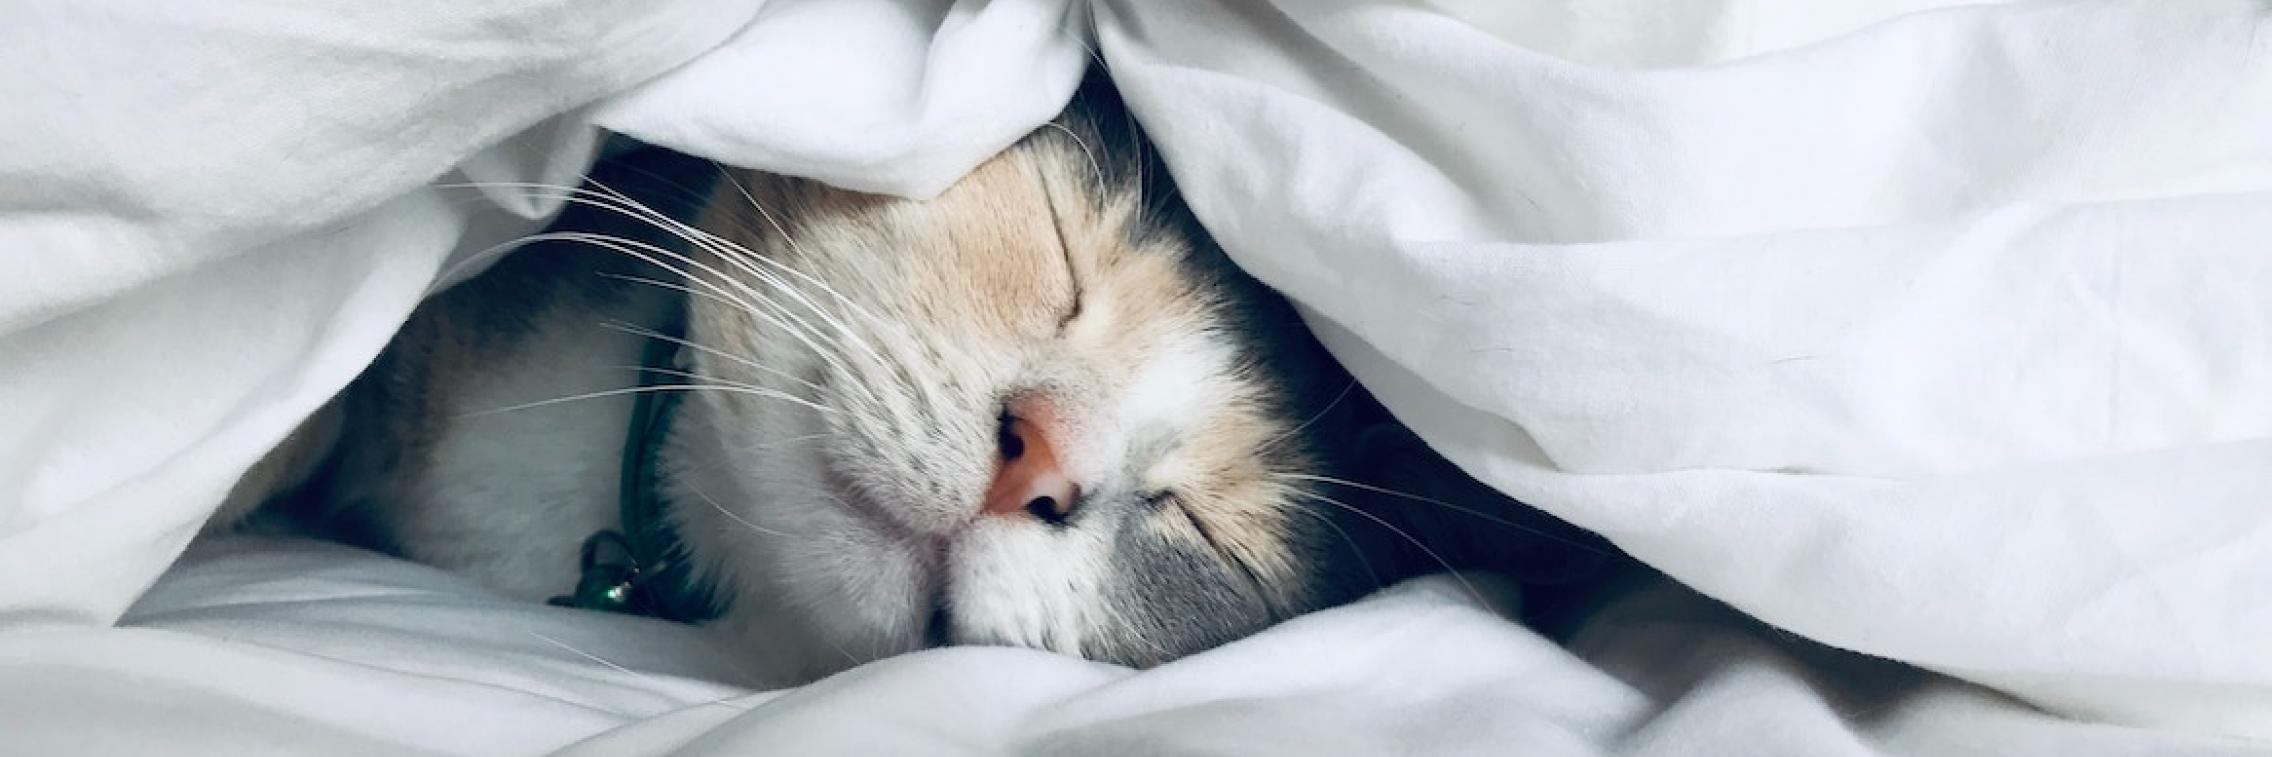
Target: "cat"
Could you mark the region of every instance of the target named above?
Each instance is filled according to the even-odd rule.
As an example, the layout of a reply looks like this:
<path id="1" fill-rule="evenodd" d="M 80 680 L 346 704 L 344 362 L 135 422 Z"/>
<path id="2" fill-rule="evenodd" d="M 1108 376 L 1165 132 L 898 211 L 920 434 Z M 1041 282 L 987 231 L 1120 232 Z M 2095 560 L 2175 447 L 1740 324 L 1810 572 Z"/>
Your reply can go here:
<path id="1" fill-rule="evenodd" d="M 1195 220 L 1107 81 L 1093 74 L 1061 117 L 1026 136 L 931 200 L 898 199 L 713 164 L 651 148 L 603 162 L 551 231 L 474 278 L 429 300 L 361 377 L 241 482 L 213 528 L 274 520 L 460 572 L 513 597 L 645 612 L 713 627 L 773 683 L 803 682 L 874 658 L 941 644 L 1021 645 L 1139 667 L 1162 663 L 1422 572 L 1470 567 L 1577 575 L 1600 563 L 1607 546 L 1464 477 L 1393 420 L 1315 341 L 1290 303 L 1235 267 Z"/>

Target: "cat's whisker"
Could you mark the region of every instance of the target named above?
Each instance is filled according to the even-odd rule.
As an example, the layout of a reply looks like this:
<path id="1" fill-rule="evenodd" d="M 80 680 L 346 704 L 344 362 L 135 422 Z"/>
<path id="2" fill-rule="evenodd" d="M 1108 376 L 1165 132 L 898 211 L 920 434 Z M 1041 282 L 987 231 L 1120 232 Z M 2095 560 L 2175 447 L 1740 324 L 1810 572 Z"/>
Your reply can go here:
<path id="1" fill-rule="evenodd" d="M 1068 32 L 1099 69 L 1109 73 L 1111 66 L 1096 46 L 1090 43 L 1097 37 L 1094 12 L 1084 7 L 1080 12 L 1068 18 L 1068 25 L 1076 23 L 1085 24 L 1086 28 Z M 1135 185 L 1140 193 L 1147 185 L 1148 161 L 1145 157 L 1145 139 L 1131 139 L 1129 146 L 1135 153 L 1132 163 L 1137 172 Z M 1140 127 L 1133 115 L 1133 109 L 1122 108 L 1120 115 L 1127 133 L 1132 135 L 1140 133 Z M 1140 209 L 1151 215 L 1158 215 L 1160 200 L 1155 200 L 1153 206 Z M 1097 171 L 1100 181 L 1100 197 L 1109 196 L 1102 191 L 1104 174 L 1100 166 Z M 1097 163 L 1092 153 L 1090 157 L 1093 166 Z M 1081 143 L 1084 151 L 1088 151 L 1088 145 Z"/>
<path id="2" fill-rule="evenodd" d="M 757 260 L 795 275 L 825 290 L 847 306 L 854 304 L 819 280 L 764 256 L 757 255 L 741 246 L 707 231 L 679 221 L 646 206 L 602 182 L 590 179 L 591 184 L 620 202 L 642 212 L 656 225 L 691 243 L 710 251 L 743 271 L 764 281 L 787 294 L 816 315 L 836 328 L 841 335 L 868 351 L 870 357 L 884 364 L 889 364 L 849 328 L 804 294 L 802 290 L 785 280 L 757 269 L 749 260 Z M 759 206 L 759 211 L 785 242 L 802 254 L 802 250 L 780 225 Z M 726 171 L 726 176 L 746 198 L 751 195 Z"/>
<path id="3" fill-rule="evenodd" d="M 589 232 L 555 232 L 551 235 L 532 235 L 491 249 L 510 248 L 550 238 L 577 241 L 629 255 L 714 291 L 717 298 L 778 327 L 807 346 L 847 378 L 858 375 L 842 362 L 837 351 L 821 346 L 819 339 L 841 344 L 784 307 L 738 279 L 680 253 L 645 242 Z M 485 182 L 447 185 L 465 187 L 498 186 L 558 193 L 565 201 L 623 215 L 669 233 L 686 242 L 710 249 L 770 286 L 793 290 L 791 295 L 825 318 L 829 318 L 820 308 L 777 277 L 766 275 L 735 259 L 726 249 L 739 247 L 705 231 L 687 225 L 621 195 L 533 182 Z M 866 382 L 853 380 L 848 382 L 857 394 L 842 395 L 846 400 L 863 405 L 871 412 L 899 413 L 889 410 Z M 690 270 L 658 261 L 652 256 L 664 256 L 717 277 L 766 305 L 763 309 L 727 292 L 719 284 L 695 275 Z M 853 337 L 879 367 L 890 364 L 870 345 Z M 847 336 L 852 332 L 839 321 L 828 320 Z M 782 267 L 811 281 L 805 273 Z M 857 307 L 839 295 L 838 300 Z M 635 249 L 651 254 L 636 254 Z"/>
<path id="4" fill-rule="evenodd" d="M 552 637 L 524 628 L 524 633 L 583 658 L 637 679 L 659 690 L 665 686 L 662 681 L 608 660 Z M 764 681 L 723 655 L 715 658 L 741 677 L 744 685 L 754 687 Z M 731 703 L 720 698 L 703 703 L 725 706 L 731 709 L 747 711 L 748 707 Z"/>
<path id="5" fill-rule="evenodd" d="M 795 252 L 802 256 L 808 255 L 792 235 L 759 203 L 748 189 L 729 169 L 712 161 L 725 178 L 785 243 Z M 804 280 L 820 288 L 854 313 L 870 320 L 872 324 L 885 324 L 889 322 L 842 295 L 823 281 L 805 272 L 763 256 L 752 256 L 758 260 Z"/>
<path id="6" fill-rule="evenodd" d="M 728 298 L 738 308 L 779 328 L 805 344 L 842 374 L 851 374 L 851 369 L 840 360 L 843 340 L 826 334 L 769 296 L 756 290 L 746 282 L 677 252 L 620 238 L 609 238 L 621 243 L 640 245 L 649 251 L 710 274 L 740 290 L 748 299 Z M 686 270 L 649 260 L 651 263 L 724 294 L 723 289 L 716 283 L 694 275 Z M 759 275 L 760 281 L 777 288 L 787 288 L 786 284 L 774 278 Z M 822 346 L 821 341 L 829 342 L 835 349 Z M 862 391 L 867 391 L 865 386 L 855 386 Z"/>
<path id="7" fill-rule="evenodd" d="M 637 679 L 658 689 L 665 688 L 662 681 L 610 661 L 549 636 L 527 629 L 522 630 L 526 634 L 581 657 Z"/>
<path id="8" fill-rule="evenodd" d="M 1417 537 L 1384 519 L 1353 506 L 1319 493 L 1296 489 L 1297 495 L 1338 507 L 1350 513 L 1367 519 L 1401 537 L 1442 566 L 1470 595 L 1480 603 L 1489 604 L 1484 596 L 1454 565 Z"/>
<path id="9" fill-rule="evenodd" d="M 680 480 L 685 481 L 687 486 L 692 489 L 692 474 L 711 472 L 725 466 L 744 462 L 748 457 L 729 454 L 716 456 L 711 459 L 682 468 L 679 473 L 684 474 Z M 747 452 L 764 452 L 812 440 L 828 438 L 828 433 L 802 435 L 774 440 L 767 443 L 742 446 L 739 450 Z"/>
<path id="10" fill-rule="evenodd" d="M 1263 443 L 1258 449 L 1265 451 L 1272 450 L 1279 444 L 1305 430 L 1327 415 L 1356 390 L 1358 383 L 1353 377 L 1344 388 L 1323 408 L 1303 422 Z"/>
<path id="11" fill-rule="evenodd" d="M 1579 541 L 1469 507 L 1433 498 L 1350 480 L 1313 474 L 1275 473 L 1278 478 L 1300 481 L 1337 485 L 1437 506 L 1541 537 L 1603 557 L 1618 558 L 1622 556 Z"/>
<path id="12" fill-rule="evenodd" d="M 837 493 L 813 484 L 790 481 L 779 481 L 769 483 L 769 491 L 807 495 L 827 502 L 846 512 L 856 512 L 856 506 L 845 500 Z M 772 444 L 750 447 L 744 449 L 764 449 L 801 440 L 828 438 L 828 434 L 814 434 L 789 439 L 775 440 Z M 729 456 L 711 461 L 701 466 L 689 469 L 689 471 L 705 471 L 731 462 L 738 458 Z"/>
<path id="13" fill-rule="evenodd" d="M 915 416 L 923 415 L 923 409 L 950 406 L 940 393 L 944 390 L 936 381 L 918 381 L 908 372 L 880 366 L 876 374 L 857 377 L 865 381 L 884 382 L 899 389 L 897 396 L 901 399 L 917 398 L 921 403 L 905 402 L 893 405 L 887 411 L 903 428 L 924 425 Z M 922 355 L 927 349 L 902 329 L 879 330 L 878 337 L 894 355 Z M 902 365 L 919 360 L 904 358 L 896 364 Z M 952 345 L 928 345 L 934 349 L 952 348 Z"/>
<path id="14" fill-rule="evenodd" d="M 823 634 L 817 636 L 846 659 L 851 665 L 856 667 L 867 662 L 854 655 L 832 636 Z"/>
<path id="15" fill-rule="evenodd" d="M 430 296 L 449 285 L 469 268 L 480 265 L 524 246 L 516 239 L 499 243 L 467 255 L 449 266 L 438 270 L 426 295 Z M 438 189 L 473 189 L 498 188 L 547 191 L 557 196 L 571 196 L 585 194 L 606 198 L 598 193 L 578 187 L 538 182 L 482 181 L 437 182 L 429 186 Z M 653 221 L 623 208 L 601 205 L 589 202 L 576 202 L 583 205 L 617 213 L 654 226 Z M 494 203 L 489 198 L 476 196 L 444 200 L 453 208 L 469 205 Z M 588 173 L 582 178 L 590 179 Z"/>
<path id="16" fill-rule="evenodd" d="M 736 286 L 748 295 L 773 306 L 777 311 L 780 307 L 766 299 L 764 295 L 710 267 L 685 256 L 645 242 L 606 235 L 577 232 L 555 232 L 523 238 L 528 241 L 541 241 L 548 239 L 580 242 L 625 254 L 681 276 L 690 281 L 708 288 L 738 305 L 741 310 L 774 325 L 803 343 L 819 357 L 833 366 L 842 374 L 850 375 L 852 370 L 838 359 L 836 351 L 821 346 L 805 331 L 780 320 L 770 313 L 734 296 L 716 283 L 692 274 L 684 269 L 657 260 L 648 253 L 670 257 L 696 267 Z M 854 383 L 855 387 L 865 390 L 864 386 Z"/>
<path id="17" fill-rule="evenodd" d="M 785 281 L 752 268 L 732 254 L 739 246 L 656 211 L 609 188 L 607 192 L 533 182 L 467 182 L 436 185 L 449 188 L 499 187 L 552 192 L 562 201 L 617 213 L 674 236 L 683 241 L 710 251 L 771 286 L 781 289 L 857 341 L 857 337 Z M 778 303 L 758 294 L 745 283 L 679 253 L 640 242 L 654 253 L 668 255 L 689 265 L 702 268 L 758 297 L 777 312 L 798 322 L 814 337 L 820 337 L 819 331 Z M 476 261 L 517 245 L 509 242 L 478 253 L 450 270 L 455 271 Z M 613 237 L 624 242 L 636 241 Z M 607 187 L 595 181 L 594 186 Z"/>
<path id="18" fill-rule="evenodd" d="M 757 396 L 781 400 L 803 405 L 821 413 L 836 414 L 836 410 L 815 404 L 789 394 L 768 390 L 751 390 L 737 387 L 702 384 L 685 384 L 681 385 L 656 385 L 632 387 L 584 393 L 513 405 L 504 407 L 458 414 L 456 418 L 474 418 L 538 408 L 564 403 L 659 391 L 699 391 L 706 390 Z"/>
<path id="19" fill-rule="evenodd" d="M 563 201 L 619 214 L 671 235 L 687 243 L 728 257 L 726 248 L 739 248 L 730 242 L 646 206 L 594 180 L 594 185 L 608 191 L 603 191 L 531 182 L 488 182 L 442 185 L 452 187 L 503 187 L 550 192 Z M 779 279 L 751 269 L 746 264 L 729 260 L 767 284 L 787 291 L 810 307 L 815 307 L 799 292 Z M 673 251 L 671 255 L 688 264 L 702 267 L 728 281 L 733 279 Z"/>
<path id="20" fill-rule="evenodd" d="M 821 433 L 815 433 L 775 439 L 763 444 L 748 445 L 742 448 L 754 452 L 771 451 L 787 446 L 817 440 L 830 438 L 831 434 Z"/>
<path id="21" fill-rule="evenodd" d="M 1355 556 L 1374 585 L 1375 590 L 1385 588 L 1386 584 L 1367 556 L 1362 546 L 1343 528 L 1331 518 L 1319 513 L 1304 509 L 1294 509 L 1293 511 L 1317 520 L 1337 533 Z"/>
<path id="22" fill-rule="evenodd" d="M 673 368 L 663 368 L 639 365 L 619 365 L 614 367 L 625 370 L 683 378 L 704 383 L 708 385 L 757 391 L 778 391 L 766 387 L 710 376 Z"/>
<path id="23" fill-rule="evenodd" d="M 1076 12 L 1068 15 L 1066 26 L 1078 24 L 1085 25 L 1085 29 L 1068 29 L 1060 30 L 1073 35 L 1073 41 L 1081 47 L 1100 69 L 1109 71 L 1109 64 L 1094 45 L 1088 42 L 1096 36 L 1095 18 L 1091 6 L 1081 5 L 1076 7 Z"/>
<path id="24" fill-rule="evenodd" d="M 701 229 L 680 224 L 669 231 L 743 273 L 765 284 L 804 308 L 833 329 L 834 335 L 828 335 L 785 306 L 768 298 L 767 303 L 776 309 L 778 315 L 794 320 L 814 336 L 824 338 L 841 347 L 848 343 L 867 352 L 865 356 L 882 364 L 889 363 L 854 330 L 809 296 L 801 288 L 781 277 L 755 267 L 748 261 L 757 260 L 794 272 L 794 270 L 753 252 L 736 243 Z M 850 304 L 847 300 L 838 295 L 837 300 Z"/>
<path id="25" fill-rule="evenodd" d="M 600 327 L 678 345 L 772 374 L 812 389 L 817 394 L 826 392 L 825 388 L 816 383 L 751 359 L 723 350 L 703 345 L 688 339 L 668 335 L 656 330 L 619 322 L 602 322 Z M 633 277 L 620 277 L 680 290 L 695 294 L 692 290 L 667 283 Z"/>
<path id="26" fill-rule="evenodd" d="M 747 260 L 756 260 L 779 266 L 773 260 L 717 237 L 720 247 L 712 251 L 721 258 L 783 290 L 834 329 L 839 336 L 831 339 L 841 347 L 848 342 L 879 368 L 894 364 L 875 345 L 819 303 L 808 298 L 800 288 L 777 276 L 768 276 L 748 264 Z M 843 297 L 825 284 L 806 277 L 841 302 L 851 307 L 851 301 Z M 871 317 L 871 323 L 882 323 L 875 320 Z"/>
<path id="27" fill-rule="evenodd" d="M 778 302 L 767 298 L 766 304 L 772 308 L 775 315 L 795 322 L 803 332 L 817 339 L 824 340 L 836 348 L 838 357 L 865 357 L 877 365 L 890 364 L 867 342 L 785 282 L 777 279 L 752 272 L 762 280 L 786 293 L 835 329 L 837 333 L 833 335 L 814 325 Z M 738 263 L 736 256 L 720 253 L 717 257 L 730 263 Z M 857 347 L 864 355 L 845 350 L 848 341 L 852 347 Z M 848 373 L 850 368 L 839 368 Z"/>
<path id="28" fill-rule="evenodd" d="M 701 500 L 722 515 L 738 524 L 755 532 L 787 539 L 806 539 L 806 535 L 794 534 L 761 526 L 744 518 L 725 507 L 699 488 L 689 487 L 697 496 Z"/>
<path id="29" fill-rule="evenodd" d="M 824 307 L 807 296 L 804 289 L 775 274 L 758 269 L 751 261 L 760 262 L 791 275 L 822 290 L 850 312 L 859 313 L 873 323 L 883 323 L 882 319 L 873 315 L 820 279 L 703 229 L 689 228 L 692 233 L 702 238 L 706 248 L 750 275 L 758 277 L 788 293 L 809 310 L 832 325 L 844 337 L 859 342 L 859 334 Z M 785 243 L 796 249 L 795 240 L 778 231 Z M 872 347 L 867 347 L 871 357 L 882 360 Z"/>
<path id="30" fill-rule="evenodd" d="M 623 369 L 687 379 L 705 385 L 750 392 L 771 394 L 776 393 L 787 394 L 771 388 L 714 377 L 678 369 L 643 366 L 617 366 Z M 850 415 L 875 422 L 874 418 L 865 416 L 857 410 L 837 410 Z M 819 407 L 816 400 L 806 400 L 807 407 Z"/>
<path id="31" fill-rule="evenodd" d="M 1107 178 L 1103 168 L 1090 145 L 1071 129 L 1056 121 L 1044 122 L 1043 127 L 1052 128 L 1066 135 L 1080 148 L 1092 168 L 1097 184 L 1097 196 L 1104 197 L 1109 195 Z"/>
<path id="32" fill-rule="evenodd" d="M 421 300 L 430 298 L 458 282 L 457 278 L 475 266 L 488 263 L 523 246 L 518 239 L 493 245 L 470 254 L 450 265 L 437 271 L 421 296 Z"/>
<path id="33" fill-rule="evenodd" d="M 500 243 L 474 254 L 468 260 L 477 259 L 546 241 L 568 241 L 579 242 L 627 255 L 700 284 L 716 292 L 723 300 L 745 310 L 756 310 L 754 305 L 733 296 L 717 284 L 693 275 L 685 269 L 656 260 L 652 255 L 661 255 L 699 267 L 727 281 L 733 280 L 678 253 L 647 242 L 591 232 L 573 232 L 561 231 L 527 235 Z M 623 210 L 579 197 L 569 197 L 565 201 L 618 212 Z"/>
<path id="34" fill-rule="evenodd" d="M 794 286 L 778 277 L 768 276 L 748 263 L 754 260 L 782 270 L 818 287 L 849 310 L 867 319 L 879 335 L 891 333 L 887 322 L 870 313 L 823 281 L 702 230 L 694 230 L 714 241 L 709 246 L 712 252 L 745 271 L 789 292 L 810 310 L 831 325 L 843 338 L 833 340 L 841 347 L 848 340 L 868 359 L 869 365 L 886 374 L 893 373 L 888 369 L 896 363 L 867 338 L 861 336 L 847 324 L 832 315 L 818 303 L 806 297 Z M 873 401 L 874 410 L 889 412 L 866 382 L 854 380 L 855 384 Z M 796 250 L 796 240 L 768 215 L 767 219 L 786 243 Z M 847 378 L 859 375 L 846 371 Z M 764 213 L 752 199 L 753 207 Z"/>
<path id="35" fill-rule="evenodd" d="M 816 398 L 828 392 L 826 388 L 814 382 L 730 352 L 700 344 L 691 340 L 671 336 L 655 330 L 619 322 L 602 322 L 602 327 L 677 344 L 776 375 L 812 390 Z M 851 416 L 861 418 L 873 423 L 883 423 L 874 414 L 874 403 L 866 402 L 855 396 L 838 395 L 851 402 L 851 406 L 843 409 Z M 672 284 L 634 277 L 618 277 L 679 289 L 695 296 L 713 296 L 706 293 L 688 289 Z"/>

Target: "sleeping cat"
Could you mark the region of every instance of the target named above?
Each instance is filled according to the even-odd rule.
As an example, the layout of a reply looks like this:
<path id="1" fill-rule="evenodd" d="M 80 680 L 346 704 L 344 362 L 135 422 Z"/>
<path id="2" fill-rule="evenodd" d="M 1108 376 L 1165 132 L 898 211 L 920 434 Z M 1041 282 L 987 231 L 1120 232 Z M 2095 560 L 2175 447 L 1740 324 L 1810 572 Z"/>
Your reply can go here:
<path id="1" fill-rule="evenodd" d="M 1133 665 L 1158 664 L 1422 571 L 1471 566 L 1539 572 L 1589 564 L 1596 545 L 1466 479 L 1399 427 L 1321 349 L 1286 302 L 1233 267 L 1181 204 L 1108 86 L 1092 78 L 1062 117 L 1002 152 L 933 200 L 890 199 L 757 172 L 729 171 L 652 149 L 604 163 L 551 233 L 423 306 L 368 371 L 240 484 L 217 529 L 265 500 L 267 518 L 458 571 L 510 595 L 704 622 L 737 643 L 765 677 L 790 684 L 885 655 L 941 644 L 1015 644 Z"/>

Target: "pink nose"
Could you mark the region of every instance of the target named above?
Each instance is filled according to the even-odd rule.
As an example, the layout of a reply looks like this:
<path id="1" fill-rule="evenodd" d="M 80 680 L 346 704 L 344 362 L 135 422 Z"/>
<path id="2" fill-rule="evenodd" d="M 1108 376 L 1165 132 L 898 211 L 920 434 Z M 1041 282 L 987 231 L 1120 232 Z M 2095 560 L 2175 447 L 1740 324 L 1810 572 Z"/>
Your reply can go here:
<path id="1" fill-rule="evenodd" d="M 982 506 L 982 513 L 1000 515 L 1029 513 L 1046 521 L 1061 522 L 1077 506 L 1080 493 L 1079 485 L 1063 470 L 1056 450 L 1042 424 L 1024 417 L 1012 416 L 1002 427 L 998 441 L 1000 453 L 999 466 Z"/>

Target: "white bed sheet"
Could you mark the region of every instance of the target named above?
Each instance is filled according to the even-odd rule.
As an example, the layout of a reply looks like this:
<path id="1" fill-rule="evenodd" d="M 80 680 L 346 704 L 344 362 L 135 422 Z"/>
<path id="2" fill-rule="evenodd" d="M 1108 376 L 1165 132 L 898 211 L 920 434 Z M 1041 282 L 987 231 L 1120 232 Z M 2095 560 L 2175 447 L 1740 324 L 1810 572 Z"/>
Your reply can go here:
<path id="1" fill-rule="evenodd" d="M 185 732 L 200 733 L 199 753 L 447 754 L 685 754 L 1166 755 L 1608 754 L 1977 755 L 2235 755 L 2272 753 L 2261 746 L 2068 721 L 1954 680 L 1801 642 L 1675 587 L 1646 588 L 1598 613 L 1566 651 L 1502 616 L 1514 596 L 1487 576 L 1426 578 L 1161 668 L 1139 672 L 1026 649 L 946 648 L 876 663 L 797 690 L 753 693 L 730 682 L 734 662 L 689 626 L 531 605 L 497 597 L 441 571 L 333 545 L 241 537 L 202 545 L 129 612 L 120 631 L 0 637 L 0 701 L 13 704 L 9 751 L 27 754 L 182 753 Z"/>
<path id="2" fill-rule="evenodd" d="M 0 493 L 0 751 L 40 747 L 518 752 L 579 742 L 631 751 L 883 745 L 1242 752 L 1268 745 L 1646 752 L 2140 753 L 2263 749 L 2272 732 L 2272 296 L 2272 10 L 2249 0 L 1803 2 L 1258 3 L 828 0 L 644 0 L 634 3 L 18 0 L 0 8 Z M 793 694 L 746 694 L 680 674 L 705 668 L 666 626 L 495 604 L 429 573 L 332 550 L 254 550 L 188 566 L 144 598 L 237 473 L 354 374 L 457 261 L 533 227 L 555 208 L 523 191 L 437 187 L 462 181 L 571 183 L 592 156 L 594 122 L 703 155 L 916 197 L 933 191 L 1058 108 L 1089 53 L 1071 32 L 1093 17 L 1097 45 L 1201 216 L 1241 262 L 1300 301 L 1335 351 L 1424 437 L 1480 478 L 1613 539 L 1649 563 L 1788 632 L 1977 681 L 2095 725 L 2045 716 L 1967 686 L 1810 650 L 1679 597 L 1600 619 L 1571 658 L 1434 584 L 1306 620 L 1220 652 L 1144 675 L 1007 650 L 949 650 L 886 662 Z M 111 627 L 140 597 L 139 628 Z"/>

